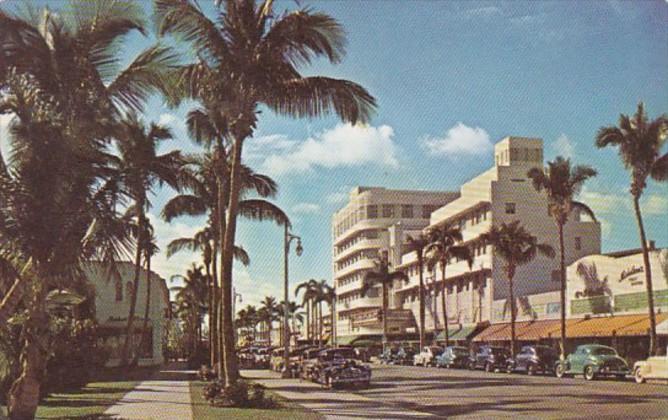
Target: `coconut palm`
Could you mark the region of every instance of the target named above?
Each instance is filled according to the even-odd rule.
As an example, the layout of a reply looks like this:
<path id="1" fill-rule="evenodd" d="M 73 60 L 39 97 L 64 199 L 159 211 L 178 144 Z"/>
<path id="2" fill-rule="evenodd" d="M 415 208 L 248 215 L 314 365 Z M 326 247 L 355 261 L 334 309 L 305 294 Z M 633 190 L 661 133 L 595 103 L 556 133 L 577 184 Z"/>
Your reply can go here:
<path id="1" fill-rule="evenodd" d="M 100 210 L 107 197 L 104 187 L 111 171 L 108 145 L 113 133 L 111 127 L 122 111 L 141 108 L 149 96 L 165 87 L 164 72 L 177 62 L 166 48 L 152 47 L 144 51 L 121 71 L 119 49 L 121 37 L 134 31 L 144 32 L 141 5 L 127 2 L 90 1 L 84 9 L 75 3 L 62 12 L 54 13 L 46 9 L 19 17 L 0 9 L 0 89 L 3 93 L 0 105 L 0 113 L 12 115 L 10 132 L 12 147 L 9 161 L 1 164 L 3 197 L 0 202 L 2 208 L 0 248 L 10 250 L 17 265 L 9 291 L 0 304 L 0 319 L 7 320 L 24 301 L 27 310 L 22 338 L 21 373 L 10 389 L 8 408 L 10 418 L 33 418 L 36 410 L 48 349 L 40 337 L 45 337 L 45 298 L 47 289 L 54 283 L 66 284 L 79 276 L 72 273 L 89 254 L 85 242 L 89 242 L 95 207 Z"/>
<path id="2" fill-rule="evenodd" d="M 387 343 L 387 320 L 389 301 L 389 290 L 393 285 L 395 281 L 401 281 L 408 282 L 409 278 L 401 271 L 392 271 L 388 256 L 387 251 L 383 251 L 378 259 L 374 259 L 374 268 L 365 273 L 361 290 L 361 295 L 366 296 L 371 289 L 380 285 L 382 292 L 382 312 L 383 348 Z"/>
<path id="3" fill-rule="evenodd" d="M 158 253 L 159 249 L 157 245 L 155 236 L 153 234 L 153 229 L 150 223 L 147 227 L 147 231 L 143 236 L 146 243 L 141 245 L 144 255 L 144 260 L 146 263 L 146 274 L 145 279 L 147 293 L 146 291 L 144 314 L 141 332 L 140 341 L 137 346 L 138 350 L 129 366 L 137 366 L 139 358 L 145 342 L 147 333 L 150 309 L 151 294 L 152 290 L 151 269 L 151 263 L 152 257 Z"/>
<path id="4" fill-rule="evenodd" d="M 198 353 L 202 335 L 202 323 L 207 310 L 207 305 L 209 300 L 207 295 L 208 291 L 207 285 L 208 281 L 202 270 L 203 268 L 193 263 L 191 268 L 187 270 L 185 276 L 179 275 L 172 276 L 171 281 L 180 280 L 184 285 L 171 287 L 170 290 L 176 292 L 175 299 L 177 306 L 176 314 L 184 321 L 186 331 L 188 331 L 191 342 L 191 351 L 193 356 Z"/>
<path id="5" fill-rule="evenodd" d="M 330 287 L 325 280 L 321 280 L 315 283 L 315 293 L 314 302 L 316 309 L 317 322 L 316 323 L 316 331 L 317 343 L 319 346 L 322 345 L 323 334 L 324 330 L 323 315 L 322 306 L 323 302 L 328 303 L 327 299 L 331 297 L 331 295 L 329 291 Z"/>
<path id="6" fill-rule="evenodd" d="M 335 315 L 336 295 L 336 291 L 334 287 L 327 284 L 323 284 L 321 294 L 321 300 L 326 303 L 329 307 L 330 319 L 330 326 L 331 330 L 330 335 L 330 342 L 334 345 L 336 342 L 335 334 L 336 335 Z"/>
<path id="7" fill-rule="evenodd" d="M 132 200 L 136 218 L 137 228 L 137 241 L 135 255 L 135 270 L 125 337 L 121 355 L 121 367 L 127 364 L 133 334 L 138 288 L 140 279 L 141 259 L 143 252 L 142 245 L 150 243 L 144 238 L 147 222 L 146 211 L 151 207 L 148 198 L 154 186 L 166 184 L 174 188 L 178 188 L 178 172 L 183 163 L 179 150 L 158 155 L 157 150 L 164 141 L 173 139 L 171 131 L 167 128 L 154 123 L 147 127 L 135 114 L 129 114 L 114 130 L 120 155 L 117 162 L 118 170 L 118 181 L 123 187 L 124 192 Z"/>
<path id="8" fill-rule="evenodd" d="M 537 238 L 520 225 L 520 221 L 515 221 L 508 224 L 503 223 L 499 226 L 493 226 L 479 237 L 486 243 L 492 246 L 494 255 L 504 261 L 504 265 L 503 269 L 508 279 L 508 300 L 510 304 L 511 332 L 511 353 L 514 357 L 515 351 L 515 330 L 516 304 L 514 296 L 514 289 L 513 280 L 517 267 L 530 263 L 539 254 L 552 258 L 555 254 L 554 250 L 550 245 L 542 243 L 538 243 Z"/>
<path id="9" fill-rule="evenodd" d="M 265 312 L 265 321 L 267 326 L 268 334 L 268 346 L 272 347 L 271 346 L 271 335 L 273 328 L 273 322 L 281 320 L 278 317 L 278 307 L 277 302 L 275 298 L 271 296 L 267 296 L 261 303 L 261 307 Z"/>
<path id="10" fill-rule="evenodd" d="M 304 321 L 304 312 L 300 310 L 301 306 L 294 301 L 289 301 L 287 307 L 287 315 L 291 321 L 290 324 L 291 334 L 286 335 L 289 337 L 296 331 L 296 322 L 299 321 L 299 323 L 303 325 Z M 279 308 L 279 313 L 281 318 L 285 316 L 285 301 L 281 301 Z M 283 339 L 283 334 L 280 334 L 281 340 Z M 282 323 L 279 323 L 279 327 L 283 328 L 282 327 Z M 282 341 L 280 345 L 283 345 Z"/>
<path id="11" fill-rule="evenodd" d="M 195 1 L 169 0 L 155 0 L 155 11 L 160 35 L 172 33 L 191 43 L 200 61 L 185 67 L 181 72 L 178 86 L 182 96 L 197 99 L 209 113 L 222 116 L 220 126 L 231 143 L 231 171 L 226 229 L 220 231 L 223 246 L 222 287 L 225 313 L 223 317 L 226 342 L 225 351 L 225 383 L 234 383 L 239 376 L 232 340 L 233 331 L 231 322 L 232 266 L 231 251 L 235 242 L 240 184 L 240 173 L 244 141 L 252 136 L 257 123 L 258 109 L 262 104 L 279 114 L 294 117 L 312 117 L 334 112 L 347 122 L 367 122 L 376 102 L 363 87 L 349 81 L 322 77 L 303 77 L 298 70 L 299 66 L 319 57 L 324 57 L 337 64 L 344 54 L 345 35 L 337 21 L 324 14 L 303 9 L 278 15 L 273 10 L 273 0 L 266 0 L 260 3 L 252 0 L 228 0 L 219 4 L 222 8 L 219 21 L 214 22 L 206 17 Z M 218 151 L 222 154 L 221 142 L 217 142 Z"/>
<path id="12" fill-rule="evenodd" d="M 566 274 L 564 238 L 564 226 L 574 208 L 587 213 L 595 220 L 593 213 L 587 206 L 574 200 L 586 180 L 596 175 L 596 171 L 589 166 L 583 165 L 571 166 L 570 160 L 559 156 L 554 161 L 548 162 L 547 168 L 532 168 L 527 174 L 532 180 L 534 188 L 538 191 L 546 190 L 548 200 L 548 211 L 555 221 L 558 231 L 560 259 L 560 279 L 561 285 L 560 289 L 561 311 L 561 358 L 565 358 L 566 338 Z"/>
<path id="13" fill-rule="evenodd" d="M 304 289 L 301 306 L 306 308 L 307 320 L 307 341 L 315 340 L 315 325 L 316 321 L 315 308 L 315 300 L 318 294 L 317 289 L 317 282 L 314 278 L 297 285 L 295 289 L 295 296 L 299 295 L 300 290 Z"/>
<path id="14" fill-rule="evenodd" d="M 424 253 L 431 241 L 427 235 L 421 233 L 413 238 L 410 234 L 407 238 L 408 251 L 416 253 L 419 275 L 419 325 L 420 331 L 419 333 L 420 349 L 424 348 L 425 344 L 425 299 L 424 276 Z"/>
<path id="15" fill-rule="evenodd" d="M 429 254 L 428 267 L 430 271 L 439 265 L 441 270 L 441 303 L 443 315 L 443 327 L 445 346 L 449 346 L 449 332 L 447 312 L 447 303 L 446 270 L 449 263 L 452 259 L 467 261 L 470 269 L 473 263 L 473 255 L 468 247 L 457 244 L 463 242 L 463 237 L 460 227 L 450 224 L 446 224 L 432 229 L 428 232 L 430 242 L 424 251 Z M 434 293 L 437 293 L 438 288 L 434 285 Z"/>
<path id="16" fill-rule="evenodd" d="M 622 114 L 619 118 L 619 125 L 600 128 L 596 136 L 596 146 L 600 148 L 608 146 L 617 146 L 621 160 L 626 168 L 631 174 L 630 195 L 631 193 L 638 228 L 643 256 L 650 325 L 650 355 L 655 355 L 657 350 L 656 327 L 651 269 L 649 255 L 648 245 L 640 207 L 640 199 L 647 185 L 648 178 L 664 182 L 668 180 L 668 152 L 662 151 L 665 144 L 668 131 L 668 115 L 664 114 L 650 121 L 647 116 L 642 102 L 638 104 L 636 113 L 632 117 Z"/>

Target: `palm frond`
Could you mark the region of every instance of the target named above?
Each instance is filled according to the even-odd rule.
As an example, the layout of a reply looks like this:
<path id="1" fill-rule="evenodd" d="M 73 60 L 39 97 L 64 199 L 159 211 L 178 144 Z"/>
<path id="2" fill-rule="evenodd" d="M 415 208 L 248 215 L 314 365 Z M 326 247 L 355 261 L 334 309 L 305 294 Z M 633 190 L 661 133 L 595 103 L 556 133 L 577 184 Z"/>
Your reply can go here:
<path id="1" fill-rule="evenodd" d="M 238 208 L 238 214 L 250 220 L 261 221 L 270 220 L 268 221 L 273 221 L 279 225 L 286 225 L 291 226 L 288 216 L 277 206 L 265 200 L 257 199 L 250 199 L 246 200 L 240 200 Z"/>
<path id="2" fill-rule="evenodd" d="M 235 246 L 234 249 L 234 258 L 245 266 L 251 265 L 250 264 L 250 258 L 249 256 L 243 247 L 239 246 Z"/>
<path id="3" fill-rule="evenodd" d="M 161 212 L 161 216 L 165 221 L 170 222 L 174 219 L 183 215 L 194 216 L 200 216 L 206 214 L 209 210 L 208 205 L 198 196 L 187 194 L 182 194 L 174 197 L 168 201 Z"/>

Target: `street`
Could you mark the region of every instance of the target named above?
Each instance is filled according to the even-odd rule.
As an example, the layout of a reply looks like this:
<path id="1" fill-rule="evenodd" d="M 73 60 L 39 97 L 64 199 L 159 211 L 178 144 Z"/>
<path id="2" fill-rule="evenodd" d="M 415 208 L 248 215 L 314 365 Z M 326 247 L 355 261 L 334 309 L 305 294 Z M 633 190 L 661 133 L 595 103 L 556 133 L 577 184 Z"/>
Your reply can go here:
<path id="1" fill-rule="evenodd" d="M 668 386 L 658 383 L 638 385 L 630 379 L 623 382 L 605 379 L 588 382 L 581 377 L 559 379 L 555 377 L 529 376 L 521 374 L 491 373 L 454 369 L 425 368 L 406 366 L 373 365 L 373 381 L 370 389 L 357 392 L 362 395 L 376 400 L 414 410 L 428 412 L 441 417 L 467 417 L 490 418 L 518 416 L 552 418 L 580 418 L 594 416 L 598 418 L 668 418 Z"/>

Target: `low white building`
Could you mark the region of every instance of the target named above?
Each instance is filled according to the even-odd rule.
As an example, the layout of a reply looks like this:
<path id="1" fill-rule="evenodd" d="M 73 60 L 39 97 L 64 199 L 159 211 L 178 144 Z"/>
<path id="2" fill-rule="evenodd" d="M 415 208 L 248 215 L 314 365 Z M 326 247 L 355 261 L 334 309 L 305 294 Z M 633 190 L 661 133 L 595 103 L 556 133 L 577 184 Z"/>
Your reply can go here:
<path id="1" fill-rule="evenodd" d="M 99 331 L 110 354 L 108 365 L 112 366 L 118 364 L 125 334 L 130 304 L 135 269 L 134 264 L 127 262 L 117 263 L 118 275 L 110 275 L 106 265 L 99 262 L 90 262 L 85 264 L 84 268 L 86 276 L 95 289 L 95 314 L 99 327 Z M 166 324 L 169 319 L 170 312 L 169 293 L 165 281 L 155 273 L 150 272 L 151 292 L 149 308 L 149 319 L 139 360 L 139 365 L 156 365 L 164 362 L 163 351 L 162 347 Z M 135 319 L 133 323 L 136 333 L 135 343 L 139 342 L 146 305 L 147 287 L 146 277 L 147 273 L 146 269 L 141 269 L 136 308 Z"/>

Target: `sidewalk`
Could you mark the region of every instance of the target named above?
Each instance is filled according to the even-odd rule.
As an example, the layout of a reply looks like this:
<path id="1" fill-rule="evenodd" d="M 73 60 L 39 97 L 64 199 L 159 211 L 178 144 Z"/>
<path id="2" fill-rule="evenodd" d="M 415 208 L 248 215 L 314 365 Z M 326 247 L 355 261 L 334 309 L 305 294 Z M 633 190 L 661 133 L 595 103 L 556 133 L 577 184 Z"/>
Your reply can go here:
<path id="1" fill-rule="evenodd" d="M 192 415 L 189 382 L 195 376 L 193 371 L 181 370 L 182 364 L 173 363 L 165 366 L 154 378 L 140 383 L 137 387 L 108 409 L 104 414 L 113 418 L 125 419 L 192 420 Z"/>
<path id="2" fill-rule="evenodd" d="M 242 376 L 263 385 L 280 396 L 321 414 L 327 419 L 337 420 L 354 419 L 408 419 L 435 418 L 431 414 L 409 410 L 393 404 L 379 402 L 354 393 L 349 390 L 330 390 L 314 383 L 297 379 L 281 379 L 278 373 L 266 370 L 242 370 Z"/>

